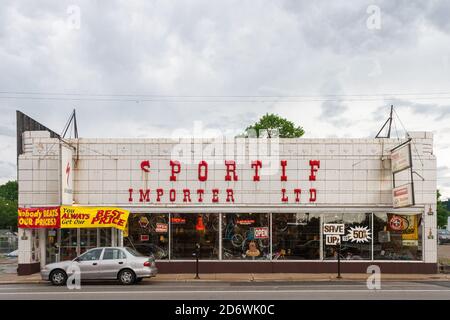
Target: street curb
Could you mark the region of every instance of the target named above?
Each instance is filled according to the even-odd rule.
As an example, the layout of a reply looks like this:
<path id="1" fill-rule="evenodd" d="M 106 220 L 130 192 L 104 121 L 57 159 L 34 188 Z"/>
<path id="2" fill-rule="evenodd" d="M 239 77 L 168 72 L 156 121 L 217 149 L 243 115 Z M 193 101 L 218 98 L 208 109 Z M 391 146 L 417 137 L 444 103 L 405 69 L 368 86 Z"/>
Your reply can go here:
<path id="1" fill-rule="evenodd" d="M 361 279 L 343 278 L 339 279 L 333 278 L 324 278 L 320 279 L 291 279 L 287 280 L 281 279 L 241 279 L 237 280 L 209 279 L 182 279 L 184 280 L 156 279 L 145 280 L 141 283 L 151 284 L 152 283 L 222 283 L 261 283 L 270 282 L 283 283 L 290 282 L 288 283 L 315 282 L 357 282 L 366 281 L 366 278 Z M 391 279 L 382 279 L 381 282 L 387 282 L 420 281 L 428 281 L 432 282 L 443 281 L 450 281 L 450 278 L 409 278 L 395 279 L 389 278 Z M 0 285 L 21 284 L 48 284 L 49 281 L 40 280 L 18 281 L 13 280 L 9 281 L 0 281 Z"/>

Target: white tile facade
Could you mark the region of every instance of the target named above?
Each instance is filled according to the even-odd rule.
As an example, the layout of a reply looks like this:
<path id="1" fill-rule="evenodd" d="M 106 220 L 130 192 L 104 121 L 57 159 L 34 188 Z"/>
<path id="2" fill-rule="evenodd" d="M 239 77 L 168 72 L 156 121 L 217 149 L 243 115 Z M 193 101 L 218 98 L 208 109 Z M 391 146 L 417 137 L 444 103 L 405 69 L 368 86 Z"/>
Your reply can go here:
<path id="1" fill-rule="evenodd" d="M 260 206 L 300 209 L 304 207 L 326 208 L 333 207 L 340 208 L 365 207 L 368 213 L 371 208 L 392 207 L 392 176 L 390 171 L 389 150 L 404 141 L 392 139 L 280 139 L 278 143 L 267 144 L 268 140 L 260 139 L 255 142 L 261 144 L 256 148 L 247 141 L 233 145 L 228 141 L 212 148 L 209 140 L 188 139 L 182 142 L 168 139 L 79 139 L 73 146 L 80 146 L 74 174 L 74 202 L 78 205 L 106 205 L 126 207 L 161 207 L 174 205 L 185 206 L 214 207 L 235 207 Z M 24 136 L 24 154 L 20 155 L 18 168 L 19 186 L 19 205 L 24 206 L 51 206 L 60 204 L 59 141 L 37 132 L 27 132 Z M 436 206 L 436 159 L 433 153 L 433 139 L 430 133 L 416 133 L 413 150 L 414 170 L 419 174 L 413 176 L 416 194 L 416 208 Z M 226 169 L 224 160 L 236 160 L 238 181 L 225 181 Z M 206 159 L 208 163 L 208 181 L 198 182 L 198 162 Z M 170 160 L 180 161 L 181 169 L 176 182 L 170 181 L 171 170 Z M 436 248 L 426 240 L 426 261 L 436 261 Z M 253 181 L 254 172 L 250 161 L 261 160 L 260 182 Z M 320 164 L 315 181 L 310 181 L 310 160 L 319 160 Z M 150 202 L 142 204 L 139 200 L 139 189 L 150 189 Z M 426 231 L 436 232 L 435 216 L 426 216 Z M 286 172 L 287 181 L 281 181 L 281 160 L 287 160 Z M 183 189 L 190 189 L 192 203 L 183 203 Z M 141 163 L 144 159 L 150 161 L 150 173 L 141 171 Z M 233 188 L 235 203 L 226 202 L 226 191 Z M 156 188 L 164 189 L 163 201 L 156 203 Z M 203 203 L 197 202 L 197 191 L 200 187 L 205 190 Z M 212 203 L 212 189 L 219 189 L 219 203 Z M 311 187 L 317 190 L 317 199 L 314 203 L 309 201 Z M 168 196 L 170 189 L 176 189 L 177 198 L 172 204 Z M 301 189 L 301 202 L 296 204 L 294 191 L 297 187 Z M 408 182 L 409 174 L 396 178 L 397 185 Z M 286 189 L 287 202 L 282 202 L 282 189 Z M 133 189 L 133 202 L 129 201 L 129 188 Z M 258 152 L 271 150 L 272 154 L 262 154 Z"/>

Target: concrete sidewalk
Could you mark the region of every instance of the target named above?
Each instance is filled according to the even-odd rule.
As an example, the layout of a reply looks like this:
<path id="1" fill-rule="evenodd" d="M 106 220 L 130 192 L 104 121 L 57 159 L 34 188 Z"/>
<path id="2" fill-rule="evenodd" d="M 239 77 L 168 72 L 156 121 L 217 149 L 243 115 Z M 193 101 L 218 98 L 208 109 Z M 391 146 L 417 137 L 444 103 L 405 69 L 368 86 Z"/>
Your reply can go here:
<path id="1" fill-rule="evenodd" d="M 244 273 L 240 274 L 200 274 L 200 279 L 195 279 L 195 274 L 158 274 L 155 278 L 145 279 L 145 282 L 272 282 L 331 281 L 366 281 L 369 275 L 367 274 L 342 274 L 342 279 L 336 279 L 336 274 L 317 274 L 295 273 L 271 274 L 257 274 Z M 382 274 L 381 281 L 450 281 L 450 275 L 446 274 Z M 0 284 L 26 284 L 49 283 L 40 279 L 40 274 L 36 274 L 25 276 L 18 276 L 15 274 L 0 274 Z"/>

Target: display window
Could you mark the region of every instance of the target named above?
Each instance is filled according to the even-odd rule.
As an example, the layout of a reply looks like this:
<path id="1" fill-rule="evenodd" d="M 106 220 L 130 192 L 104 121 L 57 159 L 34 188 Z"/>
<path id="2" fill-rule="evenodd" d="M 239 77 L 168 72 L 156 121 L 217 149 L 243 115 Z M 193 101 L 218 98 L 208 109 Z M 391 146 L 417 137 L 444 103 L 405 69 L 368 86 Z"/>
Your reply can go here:
<path id="1" fill-rule="evenodd" d="M 98 245 L 97 240 L 98 242 L 98 232 L 97 228 L 92 229 L 88 228 L 83 228 L 85 229 L 79 229 L 80 235 L 80 254 L 81 254 L 90 249 L 97 247 Z"/>
<path id="2" fill-rule="evenodd" d="M 345 234 L 341 235 L 340 256 L 342 260 L 372 260 L 372 241 L 373 237 L 372 224 L 372 213 L 343 213 L 341 214 L 323 214 L 323 224 L 345 224 Z M 333 260 L 338 258 L 338 245 L 326 245 L 326 235 L 323 235 L 323 260 Z"/>
<path id="3" fill-rule="evenodd" d="M 403 215 L 391 213 L 374 214 L 374 260 L 423 260 L 422 245 L 422 216 L 418 214 Z"/>
<path id="4" fill-rule="evenodd" d="M 241 259 L 254 260 L 270 260 L 270 226 L 268 213 L 227 213 L 222 215 L 222 260 L 237 260 Z"/>
<path id="5" fill-rule="evenodd" d="M 171 214 L 170 222 L 171 232 L 171 259 L 178 259 L 182 260 L 187 259 L 195 259 L 194 253 L 196 252 L 196 243 L 200 244 L 200 252 L 199 259 L 206 260 L 212 260 L 219 259 L 219 214 L 215 213 L 189 213 L 185 214 L 181 213 Z"/>
<path id="6" fill-rule="evenodd" d="M 147 255 L 153 254 L 157 260 L 162 260 L 169 259 L 169 214 L 163 214 L 140 213 L 130 215 L 128 223 L 129 228 L 128 237 L 124 238 L 124 246 L 133 248 L 142 254 Z"/>
<path id="7" fill-rule="evenodd" d="M 60 239 L 61 237 L 60 246 L 60 261 L 71 260 L 78 256 L 78 239 L 77 232 L 78 234 L 78 229 L 60 229 Z"/>
<path id="8" fill-rule="evenodd" d="M 272 232 L 272 260 L 279 260 L 288 259 L 295 260 L 319 260 L 321 244 L 320 239 L 320 215 L 307 213 L 274 213 L 272 216 L 273 231 Z"/>

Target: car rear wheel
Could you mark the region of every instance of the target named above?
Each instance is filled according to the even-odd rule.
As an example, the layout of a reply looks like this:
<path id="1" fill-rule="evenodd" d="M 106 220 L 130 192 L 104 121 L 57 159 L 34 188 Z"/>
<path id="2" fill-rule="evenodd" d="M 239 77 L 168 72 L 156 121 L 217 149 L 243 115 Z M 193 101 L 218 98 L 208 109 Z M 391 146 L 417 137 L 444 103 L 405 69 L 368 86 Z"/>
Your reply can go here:
<path id="1" fill-rule="evenodd" d="M 67 280 L 67 274 L 62 270 L 54 270 L 56 271 L 52 271 L 50 275 L 50 280 L 52 284 L 57 286 L 61 286 L 65 284 Z"/>
<path id="2" fill-rule="evenodd" d="M 126 269 L 119 272 L 119 281 L 124 285 L 130 285 L 136 282 L 136 277 L 133 271 L 128 269 Z"/>

